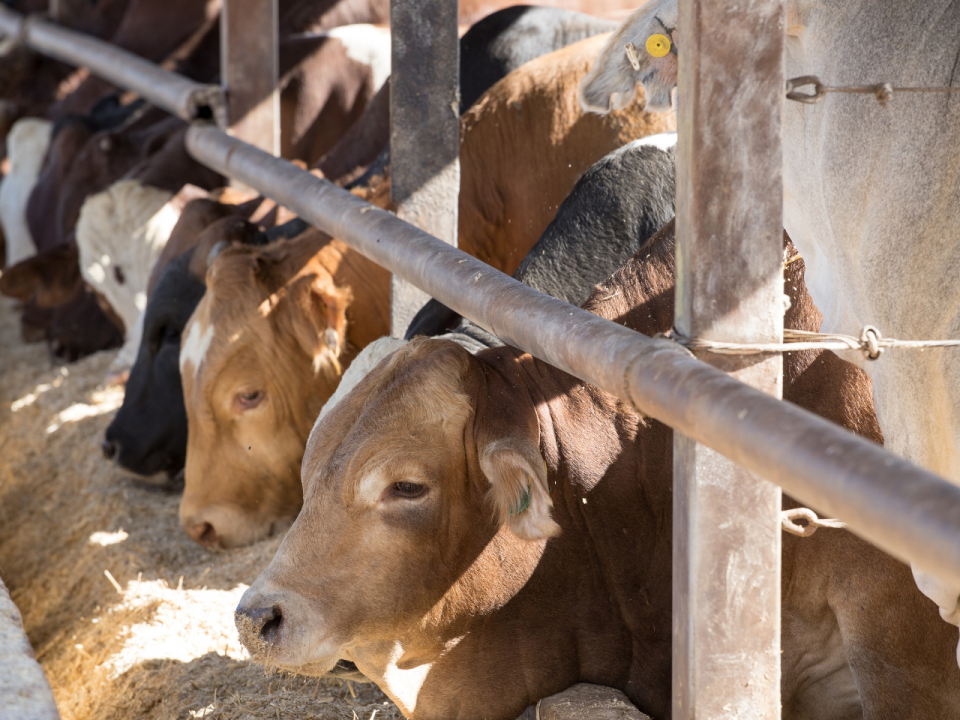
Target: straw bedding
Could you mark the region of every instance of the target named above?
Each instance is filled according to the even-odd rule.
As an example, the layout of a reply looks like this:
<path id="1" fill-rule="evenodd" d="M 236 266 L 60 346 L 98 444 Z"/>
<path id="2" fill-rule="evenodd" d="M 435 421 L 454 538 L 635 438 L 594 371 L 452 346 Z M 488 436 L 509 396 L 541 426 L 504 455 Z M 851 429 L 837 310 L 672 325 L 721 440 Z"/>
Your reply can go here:
<path id="1" fill-rule="evenodd" d="M 99 447 L 105 428 L 122 400 L 122 390 L 100 386 L 115 352 L 100 353 L 72 365 L 52 364 L 43 345 L 26 345 L 20 340 L 16 303 L 3 297 L 0 302 L 0 574 L 22 612 L 26 630 L 50 681 L 63 719 L 101 719 L 288 718 L 335 720 L 398 720 L 400 713 L 374 685 L 276 674 L 250 662 L 238 641 L 232 612 L 241 594 L 274 555 L 280 540 L 274 537 L 248 548 L 212 553 L 192 543 L 180 529 L 177 518 L 178 497 L 138 485 L 102 459 Z"/>

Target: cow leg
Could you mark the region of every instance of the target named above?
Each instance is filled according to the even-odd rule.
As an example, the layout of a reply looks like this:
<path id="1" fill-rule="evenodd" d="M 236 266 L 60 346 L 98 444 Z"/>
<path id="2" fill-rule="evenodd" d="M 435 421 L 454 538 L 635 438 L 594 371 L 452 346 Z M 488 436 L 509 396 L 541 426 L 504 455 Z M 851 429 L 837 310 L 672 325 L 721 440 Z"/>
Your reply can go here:
<path id="1" fill-rule="evenodd" d="M 623 692 L 614 688 L 584 683 L 580 683 L 561 692 L 543 699 L 527 708 L 518 720 L 651 720 L 647 715 L 641 712 L 634 706 Z"/>
<path id="2" fill-rule="evenodd" d="M 917 591 L 907 567 L 888 559 L 888 563 L 897 568 L 884 568 L 885 572 L 872 572 L 867 566 L 860 569 L 866 573 L 857 581 L 851 582 L 832 598 L 845 649 L 861 698 L 864 720 L 879 720 L 883 718 L 914 719 L 960 717 L 960 671 L 955 660 L 956 629 L 943 623 L 934 607 Z"/>

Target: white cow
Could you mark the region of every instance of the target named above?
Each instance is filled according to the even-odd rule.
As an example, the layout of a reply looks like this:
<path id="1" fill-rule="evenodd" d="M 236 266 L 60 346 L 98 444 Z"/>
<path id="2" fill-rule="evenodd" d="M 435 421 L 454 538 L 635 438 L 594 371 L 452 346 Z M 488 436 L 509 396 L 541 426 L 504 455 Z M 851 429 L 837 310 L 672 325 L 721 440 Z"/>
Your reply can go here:
<path id="1" fill-rule="evenodd" d="M 784 117 L 784 225 L 806 261 L 806 286 L 824 317 L 824 331 L 859 335 L 864 324 L 876 325 L 885 336 L 901 339 L 959 339 L 960 329 L 960 93 L 896 94 L 886 108 L 869 95 L 829 95 L 815 106 L 786 101 Z M 890 83 L 894 86 L 960 87 L 960 4 L 946 0 L 788 0 L 786 77 L 816 75 L 825 85 L 842 86 Z M 876 409 L 887 448 L 960 485 L 960 348 L 927 350 L 891 350 L 865 368 L 872 374 Z M 588 109 L 603 112 L 631 101 L 639 82 L 658 109 L 668 109 L 677 74 L 677 53 L 683 53 L 683 38 L 676 35 L 678 0 L 654 0 L 632 15 L 607 46 L 581 87 L 581 101 Z M 938 604 L 944 620 L 960 626 L 960 587 L 950 587 L 916 568 L 913 572 L 921 589 Z M 661 58 L 644 51 L 652 34 L 669 34 L 674 49 Z M 637 48 L 639 70 L 634 69 L 623 48 L 629 42 Z M 847 358 L 863 365 L 859 353 Z"/>
<path id="2" fill-rule="evenodd" d="M 6 139 L 10 169 L 0 182 L 0 223 L 6 243 L 6 263 L 8 267 L 36 254 L 36 248 L 26 221 L 26 211 L 28 200 L 39 176 L 50 142 L 53 122 L 37 118 L 23 118 L 14 124 Z"/>
<path id="3" fill-rule="evenodd" d="M 140 344 L 150 274 L 180 215 L 183 203 L 175 201 L 175 194 L 132 180 L 123 180 L 86 199 L 81 209 L 76 231 L 80 267 L 83 279 L 103 296 L 125 325 L 125 342 L 109 371 L 109 380 L 123 380 L 134 363 Z"/>

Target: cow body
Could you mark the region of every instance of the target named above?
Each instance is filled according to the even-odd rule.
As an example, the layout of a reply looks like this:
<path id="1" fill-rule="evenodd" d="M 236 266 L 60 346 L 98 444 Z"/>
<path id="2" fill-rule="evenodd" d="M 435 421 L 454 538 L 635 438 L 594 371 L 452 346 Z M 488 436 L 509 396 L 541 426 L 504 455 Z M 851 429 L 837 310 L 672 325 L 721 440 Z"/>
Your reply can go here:
<path id="1" fill-rule="evenodd" d="M 673 217 L 675 204 L 675 133 L 665 133 L 636 140 L 602 158 L 580 178 L 544 232 L 513 274 L 514 278 L 539 291 L 578 306 L 584 302 L 597 284 L 611 275 L 642 246 L 644 242 Z M 451 332 L 485 340 L 488 347 L 500 344 L 492 335 L 455 313 L 437 300 L 430 300 L 415 316 L 404 336 L 408 339 L 420 335 L 434 337 Z M 634 192 L 622 192 L 626 186 L 634 187 Z"/>
<path id="2" fill-rule="evenodd" d="M 787 102 L 784 111 L 784 224 L 808 264 L 810 293 L 824 315 L 824 331 L 860 336 L 863 326 L 875 325 L 885 336 L 909 340 L 960 339 L 960 290 L 955 246 L 960 238 L 960 98 L 954 93 L 897 94 L 887 108 L 868 98 L 833 94 L 816 105 Z M 947 87 L 958 84 L 957 59 L 960 54 L 960 7 L 950 1 L 882 3 L 833 0 L 793 0 L 787 4 L 786 77 L 816 75 L 829 86 L 868 85 L 887 82 L 894 86 Z M 960 362 L 956 349 L 888 350 L 878 362 L 869 364 L 878 416 L 890 450 L 960 485 Z M 627 41 L 642 49 L 649 34 L 676 28 L 677 0 L 659 0 L 635 13 L 604 51 L 583 88 L 584 103 L 604 111 L 632 100 L 634 86 L 642 77 L 648 97 L 656 97 L 658 107 L 670 107 L 670 92 L 676 81 L 676 53 L 683 52 L 682 39 L 674 37 L 674 52 L 661 59 L 643 55 L 639 71 L 628 66 L 622 48 Z M 917 579 L 926 594 L 940 606 L 943 619 L 960 626 L 960 587 L 946 585 L 917 568 Z M 925 49 L 916 54 L 897 44 L 908 27 Z M 846 358 L 863 366 L 860 353 L 848 353 Z"/>
<path id="3" fill-rule="evenodd" d="M 621 401 L 511 347 L 470 354 L 451 342 L 418 339 L 386 358 L 317 425 L 303 460 L 304 507 L 271 564 L 244 595 L 236 615 L 242 641 L 258 659 L 300 672 L 321 673 L 341 657 L 352 660 L 413 718 L 513 718 L 535 701 L 583 681 L 620 688 L 640 710 L 660 719 L 671 715 L 672 432 L 660 423 L 642 417 Z M 785 718 L 847 719 L 950 717 L 960 710 L 960 679 L 948 630 L 912 584 L 908 569 L 845 531 L 822 531 L 810 539 L 785 537 L 783 571 L 783 713 Z M 673 325 L 674 244 L 668 227 L 593 295 L 585 306 L 651 335 Z M 828 352 L 804 352 L 785 357 L 784 396 L 879 442 L 866 376 Z M 793 302 L 786 321 L 791 328 L 816 329 L 820 318 L 802 287 L 802 261 L 789 265 L 785 287 Z"/>
<path id="4" fill-rule="evenodd" d="M 554 217 L 557 210 L 584 172 L 607 154 L 633 140 L 649 135 L 676 130 L 674 119 L 669 113 L 647 113 L 634 108 L 602 117 L 582 113 L 577 100 L 577 89 L 596 55 L 609 37 L 597 35 L 526 63 L 492 87 L 462 118 L 461 177 L 458 223 L 458 248 L 511 275 Z"/>
<path id="5" fill-rule="evenodd" d="M 26 118 L 15 123 L 7 138 L 7 156 L 10 162 L 10 171 L 0 179 L 0 229 L 6 242 L 6 252 L 5 265 L 11 266 L 34 254 L 36 250 L 26 222 L 26 207 L 30 191 L 38 178 L 50 139 L 52 122 L 35 118 Z"/>
<path id="6" fill-rule="evenodd" d="M 570 10 L 519 5 L 493 12 L 474 23 L 460 39 L 460 114 L 464 113 L 485 92 L 507 75 L 532 59 L 558 50 L 582 39 L 610 31 L 616 27 L 614 23 Z M 352 182 L 373 165 L 373 173 L 382 174 L 389 161 L 389 86 L 388 82 L 366 108 L 363 115 L 345 136 L 344 140 L 318 162 L 317 166 L 329 180 L 344 184 Z"/>

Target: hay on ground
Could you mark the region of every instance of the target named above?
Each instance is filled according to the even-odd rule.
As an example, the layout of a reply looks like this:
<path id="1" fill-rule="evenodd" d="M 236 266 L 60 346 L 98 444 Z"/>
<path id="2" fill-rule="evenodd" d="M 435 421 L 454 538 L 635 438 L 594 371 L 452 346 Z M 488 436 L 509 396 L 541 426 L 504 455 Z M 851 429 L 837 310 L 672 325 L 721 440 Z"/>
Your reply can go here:
<path id="1" fill-rule="evenodd" d="M 400 712 L 374 685 L 276 674 L 250 662 L 238 640 L 232 614 L 240 595 L 272 558 L 281 540 L 274 537 L 247 548 L 212 553 L 193 543 L 180 529 L 177 517 L 178 496 L 139 486 L 103 459 L 99 448 L 105 429 L 122 399 L 122 390 L 100 386 L 116 352 L 99 353 L 70 366 L 51 362 L 44 344 L 25 345 L 20 338 L 17 305 L 0 297 L 0 573 L 22 613 L 25 628 L 51 684 L 63 720 L 272 719 L 343 720 L 399 720 Z"/>

